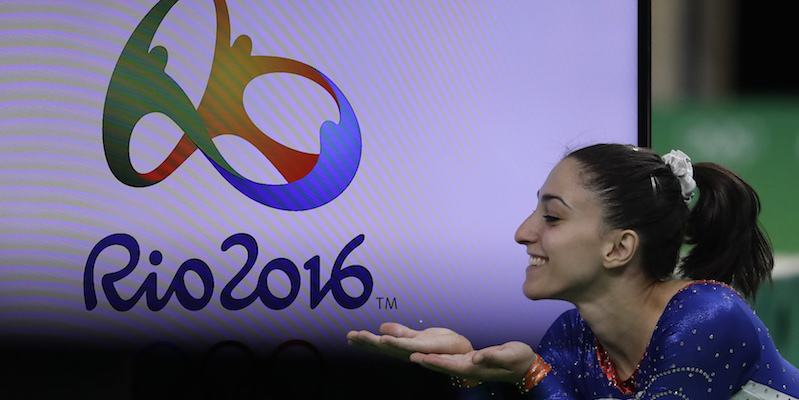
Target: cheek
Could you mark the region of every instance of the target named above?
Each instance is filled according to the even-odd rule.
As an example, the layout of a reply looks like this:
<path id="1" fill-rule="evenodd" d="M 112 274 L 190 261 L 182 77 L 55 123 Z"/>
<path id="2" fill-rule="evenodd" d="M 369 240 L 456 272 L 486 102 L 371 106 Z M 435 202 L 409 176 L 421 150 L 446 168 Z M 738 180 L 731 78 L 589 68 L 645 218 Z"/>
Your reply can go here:
<path id="1" fill-rule="evenodd" d="M 587 232 L 579 232 L 579 233 L 568 235 L 554 235 L 549 237 L 544 244 L 550 249 L 549 254 L 550 260 L 555 262 L 559 267 L 560 273 L 569 273 L 573 274 L 600 263 L 600 244 L 597 235 Z"/>

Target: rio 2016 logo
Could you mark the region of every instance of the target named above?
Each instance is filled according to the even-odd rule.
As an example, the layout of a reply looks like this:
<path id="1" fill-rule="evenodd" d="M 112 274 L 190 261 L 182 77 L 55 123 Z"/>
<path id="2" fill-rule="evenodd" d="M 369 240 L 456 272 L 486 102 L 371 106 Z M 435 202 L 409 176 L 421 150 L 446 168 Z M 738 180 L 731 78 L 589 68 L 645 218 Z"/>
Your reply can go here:
<path id="1" fill-rule="evenodd" d="M 207 88 L 197 109 L 177 82 L 165 72 L 168 54 L 163 46 L 150 47 L 157 28 L 178 0 L 162 0 L 153 7 L 136 28 L 124 48 L 110 80 L 103 115 L 103 142 L 106 159 L 111 171 L 120 182 L 133 187 L 146 187 L 160 182 L 177 169 L 195 150 L 199 150 L 231 185 L 250 198 L 264 205 L 281 210 L 302 211 L 319 207 L 338 197 L 353 180 L 360 161 L 361 141 L 359 125 L 351 105 L 336 85 L 322 73 L 309 65 L 287 58 L 251 55 L 252 40 L 243 34 L 230 46 L 230 22 L 225 0 L 214 0 L 217 18 L 216 47 Z M 318 155 L 301 152 L 282 145 L 261 132 L 247 115 L 242 101 L 245 88 L 254 78 L 271 73 L 289 73 L 307 78 L 319 85 L 336 101 L 340 115 L 339 124 L 327 120 L 320 126 L 320 151 Z M 136 172 L 130 158 L 130 145 L 133 128 L 142 117 L 153 112 L 163 113 L 180 127 L 184 134 L 172 151 L 158 167 L 147 173 Z M 216 136 L 232 134 L 241 137 L 256 147 L 275 167 L 288 184 L 265 184 L 254 182 L 242 176 L 225 160 L 212 140 Z"/>
<path id="2" fill-rule="evenodd" d="M 103 142 L 106 159 L 114 176 L 124 184 L 135 187 L 146 187 L 160 182 L 177 169 L 195 150 L 199 150 L 231 185 L 250 198 L 269 207 L 290 211 L 302 211 L 319 207 L 338 197 L 351 182 L 358 168 L 361 152 L 361 138 L 357 119 L 347 99 L 332 81 L 313 67 L 291 59 L 251 55 L 252 43 L 249 37 L 241 35 L 229 46 L 231 32 L 228 12 L 225 0 L 214 0 L 217 19 L 216 47 L 208 85 L 197 110 L 176 81 L 166 73 L 167 50 L 161 46 L 150 47 L 157 29 L 177 0 L 160 0 L 139 23 L 124 48 L 110 80 L 103 116 Z M 328 92 L 339 107 L 340 123 L 325 121 L 320 128 L 320 155 L 303 153 L 282 145 L 262 133 L 248 117 L 243 104 L 244 89 L 254 78 L 270 73 L 289 73 L 310 79 Z M 117 291 L 117 283 L 131 275 L 139 263 L 141 250 L 138 241 L 132 235 L 117 233 L 100 240 L 91 251 L 85 265 L 83 285 L 86 310 L 96 309 L 98 303 L 94 280 L 96 260 L 107 248 L 119 246 L 127 250 L 129 258 L 126 266 L 101 278 L 102 290 L 112 307 L 119 311 L 131 310 L 143 297 L 150 311 L 162 310 L 173 295 L 184 308 L 197 311 L 208 305 L 215 292 L 215 280 L 210 266 L 201 259 L 191 258 L 181 264 L 165 293 L 159 297 L 156 272 L 150 272 L 131 298 L 123 298 Z M 257 240 L 245 233 L 236 233 L 223 240 L 221 251 L 240 246 L 247 251 L 247 261 L 222 290 L 219 297 L 222 307 L 229 310 L 240 310 L 259 300 L 270 309 L 280 310 L 290 306 L 298 296 L 301 285 L 301 273 L 296 263 L 284 257 L 275 258 L 264 266 L 252 293 L 240 299 L 232 294 L 255 264 L 258 253 Z M 361 265 L 343 265 L 347 256 L 365 241 L 362 233 L 347 243 L 336 258 L 328 281 L 323 284 L 321 276 L 321 258 L 315 255 L 302 265 L 309 273 L 309 306 L 315 309 L 329 292 L 337 303 L 348 310 L 364 306 L 372 292 L 373 280 L 370 272 Z M 137 173 L 130 160 L 130 145 L 133 128 L 142 117 L 155 112 L 164 113 L 185 133 L 171 152 L 159 166 L 147 173 Z M 255 146 L 275 167 L 289 183 L 280 185 L 256 183 L 240 175 L 222 156 L 212 140 L 219 135 L 237 135 Z M 285 274 L 291 284 L 291 291 L 283 297 L 273 295 L 268 283 L 272 272 Z M 341 281 L 348 278 L 358 279 L 364 288 L 360 295 L 352 296 L 343 289 Z M 185 278 L 190 272 L 201 280 L 202 296 L 196 297 L 187 289 Z M 158 268 L 165 259 L 159 250 L 152 250 L 148 258 L 151 265 Z"/>

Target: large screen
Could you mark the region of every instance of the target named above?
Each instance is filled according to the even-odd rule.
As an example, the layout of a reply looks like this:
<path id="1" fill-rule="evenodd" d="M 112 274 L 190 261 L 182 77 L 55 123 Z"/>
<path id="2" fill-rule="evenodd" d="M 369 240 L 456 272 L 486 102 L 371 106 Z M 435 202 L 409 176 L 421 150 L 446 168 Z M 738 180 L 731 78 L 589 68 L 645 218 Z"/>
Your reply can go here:
<path id="1" fill-rule="evenodd" d="M 345 332 L 352 329 L 376 330 L 382 321 L 397 321 L 415 328 L 446 326 L 465 334 L 479 347 L 515 339 L 535 344 L 552 321 L 570 304 L 527 300 L 520 291 L 528 256 L 512 238 L 517 227 L 536 206 L 536 193 L 550 170 L 568 150 L 598 142 L 647 143 L 645 65 L 640 65 L 639 10 L 637 1 L 398 1 L 69 1 L 4 1 L 0 14 L 0 342 L 8 344 L 42 340 L 90 346 L 141 348 L 160 341 L 202 350 L 226 341 L 241 343 L 256 352 L 268 352 L 287 343 L 304 343 L 327 355 L 346 350 Z"/>

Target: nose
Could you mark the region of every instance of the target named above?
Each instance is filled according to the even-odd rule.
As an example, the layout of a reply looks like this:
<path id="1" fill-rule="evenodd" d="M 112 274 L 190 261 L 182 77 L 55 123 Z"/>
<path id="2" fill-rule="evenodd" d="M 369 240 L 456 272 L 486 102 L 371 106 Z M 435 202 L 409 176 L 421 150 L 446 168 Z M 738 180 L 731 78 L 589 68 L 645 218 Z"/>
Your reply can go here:
<path id="1" fill-rule="evenodd" d="M 516 242 L 523 245 L 536 242 L 538 239 L 538 229 L 534 221 L 534 217 L 535 213 L 533 213 L 524 220 L 517 230 L 515 234 L 514 238 Z"/>

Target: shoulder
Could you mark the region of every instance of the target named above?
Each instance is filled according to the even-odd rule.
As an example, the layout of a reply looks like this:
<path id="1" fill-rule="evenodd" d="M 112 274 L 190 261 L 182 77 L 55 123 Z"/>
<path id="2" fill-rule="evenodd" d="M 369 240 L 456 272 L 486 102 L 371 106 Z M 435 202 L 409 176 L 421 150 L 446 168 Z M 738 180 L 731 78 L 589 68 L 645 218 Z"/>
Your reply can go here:
<path id="1" fill-rule="evenodd" d="M 750 319 L 755 313 L 741 295 L 728 285 L 714 281 L 697 281 L 685 287 L 672 297 L 665 310 L 661 320 L 668 320 L 672 318 L 685 318 L 687 314 L 700 314 L 705 321 L 718 318 L 726 318 L 738 316 L 739 318 Z"/>
<path id="2" fill-rule="evenodd" d="M 664 345 L 682 353 L 678 348 L 685 347 L 701 352 L 705 350 L 725 348 L 725 352 L 733 353 L 734 349 L 728 347 L 732 345 L 745 353 L 759 349 L 759 335 L 761 324 L 748 304 L 735 290 L 724 284 L 712 281 L 700 281 L 684 288 L 671 299 L 659 321 L 651 344 Z"/>
<path id="3" fill-rule="evenodd" d="M 552 371 L 539 387 L 545 387 L 544 392 L 563 394 L 563 397 L 556 398 L 571 398 L 563 391 L 570 391 L 585 383 L 581 378 L 586 375 L 596 360 L 595 339 L 593 333 L 580 315 L 576 309 L 570 309 L 559 316 L 549 328 L 539 344 L 537 351 L 538 355 L 552 367 Z"/>
<path id="4" fill-rule="evenodd" d="M 639 370 L 640 389 L 653 396 L 673 390 L 678 387 L 692 398 L 704 398 L 709 392 L 727 399 L 754 375 L 761 348 L 753 312 L 741 296 L 729 286 L 715 282 L 698 282 L 685 287 L 672 297 L 659 321 Z"/>
<path id="5" fill-rule="evenodd" d="M 574 334 L 578 332 L 585 332 L 591 330 L 582 318 L 576 309 L 569 309 L 561 314 L 552 324 L 549 328 L 545 336 L 556 337 L 572 336 Z"/>
<path id="6" fill-rule="evenodd" d="M 547 331 L 539 345 L 539 353 L 550 354 L 559 353 L 561 354 L 570 353 L 569 357 L 573 356 L 575 352 L 580 354 L 584 352 L 594 344 L 594 337 L 593 333 L 580 315 L 576 309 L 570 309 L 561 314 L 553 323 Z"/>

